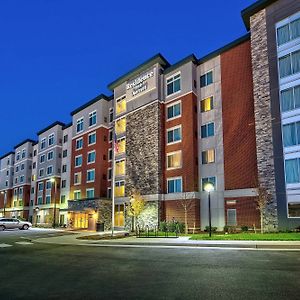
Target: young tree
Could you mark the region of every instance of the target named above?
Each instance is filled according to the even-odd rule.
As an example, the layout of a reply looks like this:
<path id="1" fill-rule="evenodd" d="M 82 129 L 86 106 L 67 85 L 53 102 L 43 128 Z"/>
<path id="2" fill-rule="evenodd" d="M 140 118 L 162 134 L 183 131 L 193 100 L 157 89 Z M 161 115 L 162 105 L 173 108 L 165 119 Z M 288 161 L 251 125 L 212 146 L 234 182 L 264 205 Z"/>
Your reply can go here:
<path id="1" fill-rule="evenodd" d="M 184 218 L 185 230 L 185 234 L 188 234 L 188 213 L 194 206 L 194 200 L 195 194 L 191 192 L 183 192 L 182 195 L 181 199 L 179 201 L 181 207 L 183 208 L 184 212 Z"/>
<path id="2" fill-rule="evenodd" d="M 266 212 L 266 209 L 271 200 L 271 196 L 268 192 L 267 189 L 260 184 L 258 184 L 257 190 L 257 194 L 258 194 L 256 202 L 257 204 L 257 209 L 259 210 L 260 214 L 261 232 L 262 233 L 264 233 L 264 224 Z"/>
<path id="3" fill-rule="evenodd" d="M 134 191 L 131 196 L 130 202 L 127 209 L 128 215 L 133 217 L 133 228 L 135 228 L 136 224 L 136 220 L 139 215 L 141 214 L 144 209 L 145 205 L 145 202 L 143 198 L 138 191 Z"/>

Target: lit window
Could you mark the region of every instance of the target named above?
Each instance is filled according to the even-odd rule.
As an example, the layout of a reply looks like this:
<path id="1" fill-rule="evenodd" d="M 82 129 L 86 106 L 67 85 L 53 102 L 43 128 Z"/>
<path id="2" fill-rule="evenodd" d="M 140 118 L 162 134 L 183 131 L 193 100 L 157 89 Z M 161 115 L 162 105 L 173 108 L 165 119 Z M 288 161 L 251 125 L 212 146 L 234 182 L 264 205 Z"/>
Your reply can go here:
<path id="1" fill-rule="evenodd" d="M 201 88 L 209 85 L 213 83 L 213 72 L 211 71 L 205 74 L 200 77 L 200 86 Z"/>
<path id="2" fill-rule="evenodd" d="M 210 150 L 203 151 L 202 154 L 202 164 L 207 164 L 216 162 L 215 161 L 215 153 L 214 149 L 208 149 Z"/>
<path id="3" fill-rule="evenodd" d="M 74 199 L 77 200 L 81 199 L 81 191 L 80 190 L 76 190 L 75 192 L 74 190 Z"/>
<path id="4" fill-rule="evenodd" d="M 167 132 L 167 142 L 168 144 L 178 142 L 182 141 L 181 140 L 181 127 L 177 127 L 177 128 L 168 129 Z"/>
<path id="5" fill-rule="evenodd" d="M 121 134 L 125 132 L 126 130 L 126 119 L 124 118 L 117 120 L 115 124 L 115 133 L 117 134 Z"/>
<path id="6" fill-rule="evenodd" d="M 81 184 L 81 172 L 77 173 L 75 173 L 74 176 L 74 184 L 76 185 Z"/>
<path id="7" fill-rule="evenodd" d="M 94 198 L 94 189 L 93 188 L 91 189 L 86 189 L 86 197 L 87 199 L 91 199 Z"/>
<path id="8" fill-rule="evenodd" d="M 48 145 L 50 146 L 54 144 L 54 134 L 50 134 L 52 135 L 49 135 L 48 140 Z"/>
<path id="9" fill-rule="evenodd" d="M 81 139 L 77 139 L 76 142 L 76 150 L 82 149 L 83 147 L 83 138 L 79 138 Z"/>
<path id="10" fill-rule="evenodd" d="M 92 152 L 88 152 L 87 159 L 87 163 L 94 163 L 96 159 L 96 152 L 94 151 L 90 151 Z"/>
<path id="11" fill-rule="evenodd" d="M 95 132 L 88 135 L 88 145 L 91 145 L 96 143 L 96 133 Z"/>
<path id="12" fill-rule="evenodd" d="M 181 76 L 182 75 L 178 74 L 167 79 L 167 95 L 170 95 L 177 92 L 181 90 Z"/>
<path id="13" fill-rule="evenodd" d="M 125 196 L 125 182 L 123 181 L 119 181 L 115 182 L 115 196 L 117 197 L 121 197 Z"/>
<path id="14" fill-rule="evenodd" d="M 75 167 L 80 167 L 82 164 L 82 155 L 78 155 L 80 156 L 76 156 L 75 159 Z"/>
<path id="15" fill-rule="evenodd" d="M 209 124 L 202 125 L 201 128 L 201 138 L 205 138 L 209 137 L 214 136 L 214 123 L 207 123 Z"/>
<path id="16" fill-rule="evenodd" d="M 97 113 L 98 112 L 94 111 L 90 113 L 89 116 L 89 127 L 96 125 L 97 121 Z"/>
<path id="17" fill-rule="evenodd" d="M 117 115 L 122 113 L 125 112 L 126 112 L 126 98 L 125 96 L 119 99 L 117 99 L 116 104 L 116 113 Z"/>
<path id="18" fill-rule="evenodd" d="M 202 191 L 206 191 L 204 189 L 206 184 L 209 183 L 211 183 L 214 187 L 215 191 L 216 189 L 216 177 L 205 177 L 207 178 L 202 178 Z"/>
<path id="19" fill-rule="evenodd" d="M 123 175 L 125 175 L 125 160 L 120 160 L 116 162 L 115 165 L 115 170 L 116 176 Z"/>
<path id="20" fill-rule="evenodd" d="M 95 170 L 93 169 L 91 170 L 87 170 L 87 182 L 94 182 L 95 180 Z"/>
<path id="21" fill-rule="evenodd" d="M 181 151 L 180 151 L 168 154 L 167 155 L 167 169 L 170 169 L 181 168 L 182 164 L 182 158 Z"/>
<path id="22" fill-rule="evenodd" d="M 175 104 L 171 106 L 168 106 L 167 108 L 167 119 L 171 119 L 181 116 L 181 102 Z"/>
<path id="23" fill-rule="evenodd" d="M 126 147 L 126 138 L 121 138 L 123 139 L 119 139 L 118 142 L 118 154 L 125 153 Z"/>
<path id="24" fill-rule="evenodd" d="M 178 193 L 182 192 L 182 178 L 180 177 L 176 178 L 171 178 L 167 179 L 167 193 Z"/>
<path id="25" fill-rule="evenodd" d="M 64 204 L 66 201 L 66 195 L 61 195 L 61 199 L 60 200 L 61 204 Z"/>
<path id="26" fill-rule="evenodd" d="M 213 97 L 209 97 L 207 98 L 202 100 L 201 103 L 201 112 L 205 112 L 209 111 L 213 109 Z"/>
<path id="27" fill-rule="evenodd" d="M 83 123 L 84 119 L 82 118 L 81 118 L 77 120 L 76 123 L 76 133 L 78 133 L 82 131 L 83 131 Z"/>

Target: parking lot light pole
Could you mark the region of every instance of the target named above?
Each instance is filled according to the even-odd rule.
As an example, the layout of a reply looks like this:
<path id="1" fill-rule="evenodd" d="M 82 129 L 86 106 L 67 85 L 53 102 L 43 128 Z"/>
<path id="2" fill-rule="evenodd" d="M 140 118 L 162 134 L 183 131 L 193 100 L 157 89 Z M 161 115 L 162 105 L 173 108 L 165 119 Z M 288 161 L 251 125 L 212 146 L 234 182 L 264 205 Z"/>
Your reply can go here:
<path id="1" fill-rule="evenodd" d="M 210 183 L 208 183 L 204 186 L 204 190 L 208 193 L 208 200 L 209 216 L 209 237 L 211 237 L 212 228 L 211 223 L 211 199 L 210 194 L 213 190 L 214 192 L 214 186 L 213 184 L 209 182 Z"/>

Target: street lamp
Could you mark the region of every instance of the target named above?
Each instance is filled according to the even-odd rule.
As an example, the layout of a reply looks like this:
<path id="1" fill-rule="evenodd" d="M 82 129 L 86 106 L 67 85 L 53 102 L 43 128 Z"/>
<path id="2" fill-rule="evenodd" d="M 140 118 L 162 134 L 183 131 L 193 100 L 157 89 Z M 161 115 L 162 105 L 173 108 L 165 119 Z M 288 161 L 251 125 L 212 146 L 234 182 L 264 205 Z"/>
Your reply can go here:
<path id="1" fill-rule="evenodd" d="M 214 192 L 214 185 L 212 183 L 208 182 L 209 183 L 205 184 L 204 189 L 208 194 L 208 198 L 209 212 L 209 237 L 211 237 L 211 230 L 212 232 L 211 227 L 211 201 L 210 194 L 213 190 Z"/>
<path id="2" fill-rule="evenodd" d="M 54 206 L 53 221 L 53 228 L 55 228 L 56 224 L 56 190 L 57 186 L 56 185 L 56 181 L 54 177 L 53 176 L 50 180 L 52 184 L 52 188 L 54 185 Z"/>
<path id="3" fill-rule="evenodd" d="M 1 194 L 4 194 L 4 202 L 3 213 L 3 217 L 5 217 L 6 210 L 7 196 L 7 191 L 1 191 Z"/>
<path id="4" fill-rule="evenodd" d="M 37 228 L 38 218 L 39 207 L 35 207 L 36 219 L 36 226 Z"/>

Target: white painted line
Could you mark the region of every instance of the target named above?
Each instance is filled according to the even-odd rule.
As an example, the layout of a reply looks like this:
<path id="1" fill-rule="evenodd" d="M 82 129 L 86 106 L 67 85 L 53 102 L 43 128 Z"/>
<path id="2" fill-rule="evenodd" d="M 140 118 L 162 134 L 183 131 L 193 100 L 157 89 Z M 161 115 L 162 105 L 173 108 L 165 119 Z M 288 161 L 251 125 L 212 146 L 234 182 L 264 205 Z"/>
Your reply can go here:
<path id="1" fill-rule="evenodd" d="M 7 244 L 3 243 L 1 245 L 0 243 L 0 248 L 12 247 L 12 245 Z"/>
<path id="2" fill-rule="evenodd" d="M 15 244 L 24 245 L 31 245 L 34 243 L 28 242 L 15 242 Z"/>

